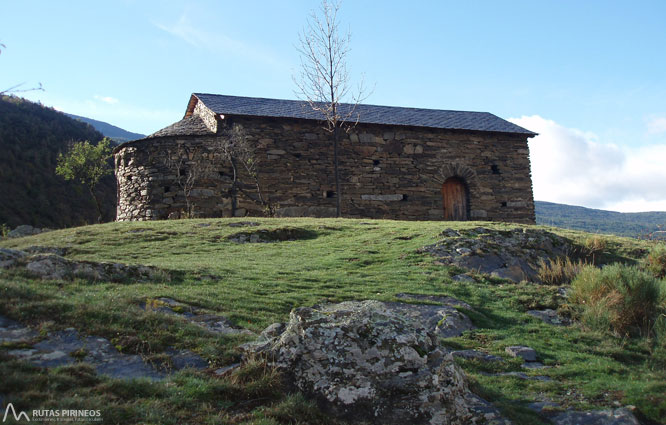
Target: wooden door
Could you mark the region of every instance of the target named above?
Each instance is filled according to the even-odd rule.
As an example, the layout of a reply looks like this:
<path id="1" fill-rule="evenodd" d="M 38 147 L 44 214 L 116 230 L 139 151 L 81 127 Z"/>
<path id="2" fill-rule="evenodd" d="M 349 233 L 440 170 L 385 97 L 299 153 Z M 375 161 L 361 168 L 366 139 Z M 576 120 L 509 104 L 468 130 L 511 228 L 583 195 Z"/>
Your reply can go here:
<path id="1" fill-rule="evenodd" d="M 444 220 L 457 221 L 463 221 L 468 219 L 468 211 L 467 190 L 465 184 L 460 178 L 453 177 L 446 180 L 442 186 L 443 209 L 444 215 Z"/>

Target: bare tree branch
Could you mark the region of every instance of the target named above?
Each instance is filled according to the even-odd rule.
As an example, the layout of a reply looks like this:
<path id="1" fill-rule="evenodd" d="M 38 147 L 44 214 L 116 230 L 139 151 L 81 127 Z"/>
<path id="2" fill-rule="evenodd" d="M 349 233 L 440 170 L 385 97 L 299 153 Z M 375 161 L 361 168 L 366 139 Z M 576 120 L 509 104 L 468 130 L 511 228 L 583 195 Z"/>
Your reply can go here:
<path id="1" fill-rule="evenodd" d="M 24 92 L 37 91 L 44 91 L 44 89 L 41 83 L 38 83 L 38 86 L 29 88 L 20 89 L 18 88 L 22 86 L 26 83 L 24 82 L 23 82 L 8 88 L 4 90 L 0 91 L 0 95 L 4 95 L 20 93 Z"/>
<path id="2" fill-rule="evenodd" d="M 0 96 L 18 93 L 33 91 L 45 91 L 41 83 L 38 83 L 37 87 L 18 89 L 26 83 L 24 82 L 15 85 L 4 90 L 0 91 Z M 0 42 L 0 54 L 2 53 L 2 49 L 6 49 L 6 46 Z"/>
<path id="3" fill-rule="evenodd" d="M 212 170 L 212 162 L 203 157 L 203 149 L 183 145 L 179 145 L 176 149 L 171 148 L 167 149 L 167 154 L 164 160 L 165 166 L 176 175 L 176 181 L 182 192 L 186 202 L 186 209 L 185 214 L 187 218 L 193 218 L 195 211 L 195 206 L 191 198 L 192 192 L 197 183 L 202 179 L 208 176 Z"/>
<path id="4" fill-rule="evenodd" d="M 231 198 L 232 212 L 232 216 L 234 216 L 237 208 L 237 200 L 238 192 L 242 192 L 245 197 L 262 206 L 266 214 L 272 216 L 274 213 L 274 208 L 264 197 L 259 181 L 258 164 L 254 146 L 248 139 L 244 128 L 238 124 L 234 124 L 226 133 L 223 137 L 219 138 L 216 147 L 220 152 L 223 158 L 231 164 L 232 172 Z M 248 184 L 241 179 L 241 170 L 250 179 L 252 183 Z M 257 193 L 253 193 L 245 188 L 251 188 Z"/>
<path id="5" fill-rule="evenodd" d="M 341 189 L 339 167 L 339 158 L 340 131 L 347 131 L 358 122 L 357 106 L 367 98 L 362 80 L 357 91 L 351 93 L 349 72 L 347 66 L 347 57 L 350 51 L 351 33 L 348 31 L 340 36 L 338 16 L 340 5 L 339 1 L 322 0 L 320 11 L 311 13 L 306 25 L 299 37 L 298 51 L 301 59 L 301 68 L 299 73 L 292 78 L 297 88 L 296 96 L 307 103 L 312 110 L 320 113 L 325 124 L 324 129 L 331 133 L 333 145 L 333 157 L 336 194 L 336 216 L 341 216 Z M 350 103 L 340 103 L 348 97 L 352 97 Z"/>

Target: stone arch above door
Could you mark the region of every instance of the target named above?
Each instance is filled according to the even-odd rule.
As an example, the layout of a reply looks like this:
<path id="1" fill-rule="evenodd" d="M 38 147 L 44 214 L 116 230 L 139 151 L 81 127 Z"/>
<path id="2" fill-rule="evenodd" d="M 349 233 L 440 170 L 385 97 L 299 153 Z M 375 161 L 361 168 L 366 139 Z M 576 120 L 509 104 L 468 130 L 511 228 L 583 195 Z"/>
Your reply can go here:
<path id="1" fill-rule="evenodd" d="M 447 163 L 440 168 L 440 174 L 443 180 L 441 181 L 445 181 L 450 178 L 454 177 L 461 178 L 469 188 L 476 187 L 477 183 L 477 175 L 475 171 L 470 167 L 459 163 Z"/>

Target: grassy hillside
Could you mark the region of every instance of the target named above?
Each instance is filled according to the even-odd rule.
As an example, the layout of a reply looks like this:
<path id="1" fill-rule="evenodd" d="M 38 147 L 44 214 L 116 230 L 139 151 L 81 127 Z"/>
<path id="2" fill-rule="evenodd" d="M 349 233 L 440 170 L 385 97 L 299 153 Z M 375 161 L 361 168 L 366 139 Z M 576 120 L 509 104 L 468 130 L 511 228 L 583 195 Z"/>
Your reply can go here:
<path id="1" fill-rule="evenodd" d="M 537 224 L 587 231 L 588 232 L 633 237 L 645 237 L 655 231 L 666 229 L 666 212 L 655 212 L 623 213 L 540 201 L 535 201 L 535 208 Z"/>
<path id="2" fill-rule="evenodd" d="M 452 349 L 473 348 L 504 357 L 508 345 L 528 345 L 536 349 L 549 369 L 526 371 L 527 375 L 547 375 L 551 381 L 524 380 L 514 376 L 488 376 L 488 372 L 523 371 L 519 362 L 486 363 L 459 360 L 476 392 L 499 406 L 517 425 L 546 423 L 525 406 L 534 401 L 552 400 L 567 408 L 588 409 L 633 404 L 647 417 L 660 422 L 666 415 L 666 356 L 644 339 L 621 338 L 588 330 L 581 326 L 552 327 L 524 313 L 529 309 L 562 307 L 556 286 L 514 283 L 477 275 L 474 282 L 458 282 L 450 279 L 462 270 L 436 264 L 434 258 L 417 250 L 440 239 L 445 228 L 472 228 L 482 223 L 406 222 L 333 219 L 254 219 L 258 227 L 231 227 L 244 219 L 193 220 L 114 223 L 61 230 L 20 239 L 0 241 L 0 247 L 23 248 L 36 245 L 67 248 L 67 258 L 149 265 L 168 270 L 171 280 L 115 283 L 83 280 L 40 281 L 17 272 L 0 272 L 0 314 L 36 327 L 43 332 L 75 326 L 82 333 L 107 337 L 125 352 L 157 357 L 169 346 L 193 350 L 209 361 L 212 370 L 238 361 L 237 345 L 252 338 L 247 336 L 212 336 L 182 319 L 141 309 L 139 305 L 149 299 L 168 297 L 224 315 L 237 324 L 258 333 L 272 322 L 287 321 L 291 308 L 332 301 L 372 299 L 394 301 L 398 292 L 453 296 L 470 304 L 477 311 L 469 314 L 478 329 L 443 342 Z M 266 368 L 250 365 L 232 376 L 220 377 L 208 372 L 179 372 L 168 382 L 127 382 L 98 377 L 82 365 L 44 371 L 7 358 L 3 348 L 0 354 L 0 392 L 20 406 L 55 406 L 67 403 L 101 410 L 106 423 L 202 424 L 206 423 L 255 424 L 332 423 L 298 395 L 287 395 L 281 390 L 275 376 Z M 647 242 L 621 238 L 605 238 L 594 242 L 606 257 L 631 263 L 646 255 Z M 228 239 L 237 233 L 279 229 L 298 235 L 298 240 L 239 244 Z M 552 229 L 584 246 L 591 234 Z M 487 228 L 508 229 L 516 226 L 483 223 Z"/>
<path id="3" fill-rule="evenodd" d="M 94 142 L 101 140 L 103 136 L 87 124 L 76 121 L 55 110 L 15 97 L 1 96 L 0 101 L 0 192 L 2 198 L 0 205 L 0 224 L 6 224 L 13 227 L 23 224 L 28 224 L 39 227 L 58 228 L 96 222 L 96 212 L 94 204 L 86 190 L 81 190 L 79 185 L 65 181 L 54 174 L 58 153 L 64 152 L 72 141 L 88 140 Z M 115 218 L 115 180 L 112 175 L 102 180 L 98 188 L 102 201 L 105 219 L 109 220 Z"/>
<path id="4" fill-rule="evenodd" d="M 146 135 L 131 132 L 105 122 L 72 114 L 64 114 L 73 119 L 89 124 L 99 132 L 118 143 L 118 144 L 143 138 Z"/>

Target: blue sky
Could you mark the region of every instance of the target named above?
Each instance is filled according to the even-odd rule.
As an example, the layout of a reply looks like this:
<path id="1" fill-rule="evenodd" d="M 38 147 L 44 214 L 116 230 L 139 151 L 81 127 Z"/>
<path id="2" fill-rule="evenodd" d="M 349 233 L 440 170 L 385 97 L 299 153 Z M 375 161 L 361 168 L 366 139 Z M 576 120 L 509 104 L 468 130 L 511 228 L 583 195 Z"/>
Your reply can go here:
<path id="1" fill-rule="evenodd" d="M 374 90 L 366 103 L 446 109 L 489 111 L 541 134 L 530 142 L 535 199 L 620 210 L 666 210 L 666 1 L 569 1 L 346 1 L 342 3 L 341 22 L 352 34 L 349 68 L 356 79 L 362 74 Z M 298 71 L 299 57 L 295 47 L 309 12 L 318 7 L 319 1 L 72 1 L 25 1 L 2 1 L 3 23 L 0 27 L 0 43 L 7 45 L 0 56 L 0 90 L 24 81 L 26 88 L 41 82 L 46 91 L 25 93 L 26 97 L 67 112 L 102 120 L 135 132 L 151 133 L 181 118 L 191 92 L 284 98 L 295 98 L 292 75 Z"/>

